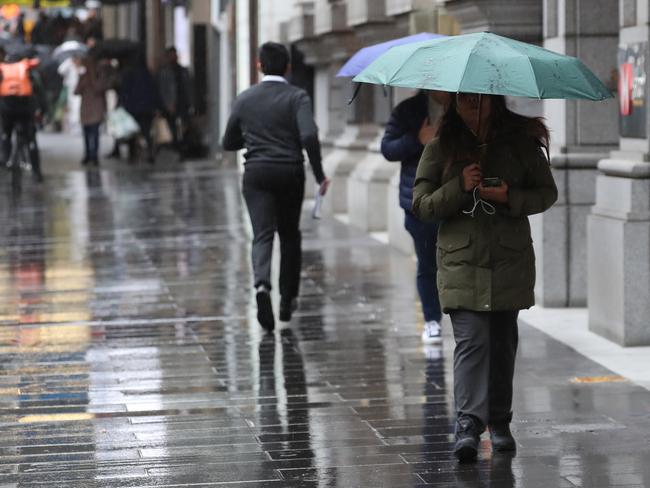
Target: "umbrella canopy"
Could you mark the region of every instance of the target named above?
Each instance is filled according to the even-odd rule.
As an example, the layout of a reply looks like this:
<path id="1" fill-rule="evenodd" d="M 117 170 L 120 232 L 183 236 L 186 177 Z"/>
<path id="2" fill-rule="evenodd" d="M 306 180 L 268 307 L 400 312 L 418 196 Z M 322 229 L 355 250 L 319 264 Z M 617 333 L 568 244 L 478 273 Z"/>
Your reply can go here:
<path id="1" fill-rule="evenodd" d="M 61 63 L 65 60 L 70 57 L 77 56 L 81 57 L 86 55 L 88 51 L 88 48 L 85 44 L 75 40 L 71 40 L 65 42 L 59 46 L 54 50 L 52 54 L 55 60 L 59 63 Z"/>
<path id="2" fill-rule="evenodd" d="M 383 53 L 396 46 L 438 38 L 445 36 L 425 32 L 396 39 L 381 43 L 368 46 L 361 49 L 354 54 L 343 66 L 336 75 L 338 77 L 352 77 L 357 75 Z"/>
<path id="3" fill-rule="evenodd" d="M 16 41 L 14 42 L 7 43 L 3 46 L 6 52 L 8 62 L 9 61 L 14 61 L 27 58 L 35 58 L 38 56 L 38 52 L 34 46 L 29 44 Z"/>
<path id="4" fill-rule="evenodd" d="M 486 32 L 448 37 L 395 47 L 386 52 L 355 77 L 353 81 L 413 88 L 458 92 L 519 96 L 542 99 L 546 98 L 602 100 L 613 97 L 610 91 L 578 58 L 562 55 L 536 46 Z"/>
<path id="5" fill-rule="evenodd" d="M 138 52 L 141 47 L 140 44 L 130 40 L 124 39 L 107 39 L 98 42 L 90 51 L 89 54 L 98 58 L 121 58 L 119 59 L 127 58 Z"/>

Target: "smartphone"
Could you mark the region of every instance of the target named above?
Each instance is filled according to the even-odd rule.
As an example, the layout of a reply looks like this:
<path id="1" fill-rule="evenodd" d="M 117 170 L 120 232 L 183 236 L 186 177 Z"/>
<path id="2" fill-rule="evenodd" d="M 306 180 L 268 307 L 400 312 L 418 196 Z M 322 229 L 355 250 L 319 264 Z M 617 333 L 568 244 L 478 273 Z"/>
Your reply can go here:
<path id="1" fill-rule="evenodd" d="M 501 186 L 502 183 L 500 178 L 498 177 L 488 177 L 482 179 L 482 186 L 485 187 L 497 187 Z"/>

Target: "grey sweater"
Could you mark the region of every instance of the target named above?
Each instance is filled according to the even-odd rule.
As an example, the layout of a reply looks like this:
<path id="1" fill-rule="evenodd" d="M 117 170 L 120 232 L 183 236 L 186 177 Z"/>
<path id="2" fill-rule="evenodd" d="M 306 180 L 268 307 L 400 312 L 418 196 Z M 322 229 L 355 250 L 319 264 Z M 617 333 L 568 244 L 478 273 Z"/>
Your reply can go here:
<path id="1" fill-rule="evenodd" d="M 309 95 L 303 89 L 278 81 L 265 81 L 245 90 L 235 99 L 230 117 L 228 121 L 222 143 L 224 150 L 233 151 L 245 148 L 245 166 L 252 166 L 278 164 L 291 164 L 302 165 L 304 161 L 302 150 L 306 150 L 315 177 L 319 184 L 325 179 L 321 162 L 321 153 L 317 127 L 314 121 Z"/>

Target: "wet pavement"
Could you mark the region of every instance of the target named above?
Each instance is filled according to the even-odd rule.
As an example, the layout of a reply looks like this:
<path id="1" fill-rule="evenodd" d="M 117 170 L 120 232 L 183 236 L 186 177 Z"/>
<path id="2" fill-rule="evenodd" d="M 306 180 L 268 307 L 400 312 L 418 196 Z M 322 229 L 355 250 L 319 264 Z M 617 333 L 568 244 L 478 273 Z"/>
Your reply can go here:
<path id="1" fill-rule="evenodd" d="M 72 170 L 50 175 L 42 189 L 26 182 L 24 193 L 15 200 L 8 191 L 0 195 L 0 358 L 0 487 L 173 487 L 188 486 L 244 488 L 459 487 L 650 487 L 650 392 L 633 385 L 536 330 L 522 324 L 516 384 L 514 431 L 518 445 L 517 455 L 493 455 L 485 435 L 477 464 L 461 465 L 451 458 L 453 419 L 450 396 L 452 347 L 447 323 L 444 348 L 424 348 L 419 341 L 422 319 L 417 313 L 412 259 L 334 220 L 313 221 L 305 213 L 303 293 L 299 312 L 272 335 L 264 335 L 255 321 L 247 231 L 236 173 L 206 161 L 133 168 L 117 164 L 90 171 Z"/>

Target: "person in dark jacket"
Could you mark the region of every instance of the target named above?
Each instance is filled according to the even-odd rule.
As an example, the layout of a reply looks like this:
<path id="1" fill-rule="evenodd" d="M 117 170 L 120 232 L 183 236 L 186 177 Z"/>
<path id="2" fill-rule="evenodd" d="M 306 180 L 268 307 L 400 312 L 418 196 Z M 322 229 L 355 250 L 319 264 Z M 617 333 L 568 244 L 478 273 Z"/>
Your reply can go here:
<path id="1" fill-rule="evenodd" d="M 504 97 L 463 93 L 458 93 L 446 111 L 436 139 L 425 148 L 417 170 L 413 202 L 414 213 L 423 220 L 440 222 L 438 237 L 438 286 L 443 310 L 450 314 L 456 345 L 454 356 L 454 397 L 457 415 L 454 452 L 460 461 L 475 460 L 481 434 L 488 425 L 493 451 L 515 450 L 516 445 L 509 426 L 512 418 L 513 378 L 518 339 L 517 319 L 519 310 L 534 306 L 535 260 L 528 216 L 546 211 L 556 200 L 558 194 L 547 157 L 549 140 L 548 130 L 540 119 L 528 118 L 511 112 L 506 106 Z"/>
<path id="2" fill-rule="evenodd" d="M 140 128 L 140 134 L 145 140 L 147 152 L 147 161 L 152 165 L 155 161 L 152 136 L 151 132 L 154 114 L 161 109 L 161 103 L 156 81 L 149 70 L 143 52 L 135 53 L 121 80 L 119 95 L 120 104 L 133 116 Z M 138 136 L 134 136 L 129 142 L 129 162 L 133 163 L 136 159 Z"/>
<path id="3" fill-rule="evenodd" d="M 158 72 L 158 85 L 163 107 L 163 113 L 167 121 L 172 134 L 174 147 L 177 151 L 181 160 L 185 158 L 186 148 L 185 134 L 190 123 L 190 117 L 193 111 L 191 75 L 187 68 L 179 64 L 178 55 L 176 47 L 168 47 L 165 52 L 165 63 Z"/>
<path id="4" fill-rule="evenodd" d="M 435 128 L 429 119 L 429 103 L 438 103 L 429 100 L 429 95 L 422 90 L 415 95 L 401 102 L 393 111 L 387 124 L 381 144 L 382 155 L 389 161 L 401 161 L 399 193 L 399 203 L 405 214 L 404 226 L 413 239 L 417 260 L 416 284 L 421 303 L 425 322 L 422 339 L 425 344 L 435 344 L 441 342 L 440 322 L 442 317 L 436 282 L 436 246 L 438 227 L 437 222 L 423 222 L 412 213 L 413 186 L 415 181 L 417 166 L 425 144 L 433 140 Z"/>
<path id="5" fill-rule="evenodd" d="M 46 31 L 48 20 L 46 13 L 41 9 L 38 14 L 38 17 L 31 32 L 31 43 L 37 45 L 43 44 L 47 44 Z"/>
<path id="6" fill-rule="evenodd" d="M 257 318 L 261 326 L 268 331 L 274 328 L 275 321 L 270 297 L 271 283 L 271 262 L 274 236 L 277 230 L 281 245 L 280 284 L 280 320 L 288 321 L 296 307 L 300 281 L 301 257 L 301 235 L 299 226 L 305 186 L 303 147 L 307 152 L 312 169 L 323 196 L 327 192 L 329 182 L 322 169 L 318 130 L 313 117 L 310 98 L 305 91 L 288 83 L 285 77 L 289 70 L 289 53 L 285 45 L 269 42 L 262 45 L 259 51 L 259 67 L 264 74 L 262 82 L 246 90 L 235 99 L 222 141 L 223 149 L 231 151 L 246 148 L 243 181 L 243 193 L 248 209 L 253 231 L 252 258 L 258 310 Z"/>

